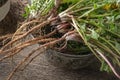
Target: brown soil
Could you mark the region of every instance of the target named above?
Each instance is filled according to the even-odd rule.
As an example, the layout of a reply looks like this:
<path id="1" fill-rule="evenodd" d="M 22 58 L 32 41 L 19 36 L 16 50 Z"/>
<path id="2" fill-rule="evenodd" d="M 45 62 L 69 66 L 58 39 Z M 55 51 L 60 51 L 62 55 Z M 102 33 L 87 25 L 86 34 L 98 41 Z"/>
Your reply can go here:
<path id="1" fill-rule="evenodd" d="M 11 0 L 11 7 L 9 12 L 5 18 L 0 22 L 0 35 L 2 35 L 15 32 L 16 29 L 19 22 L 23 21 L 25 19 L 21 16 L 24 12 L 24 6 L 21 2 L 20 0 Z"/>

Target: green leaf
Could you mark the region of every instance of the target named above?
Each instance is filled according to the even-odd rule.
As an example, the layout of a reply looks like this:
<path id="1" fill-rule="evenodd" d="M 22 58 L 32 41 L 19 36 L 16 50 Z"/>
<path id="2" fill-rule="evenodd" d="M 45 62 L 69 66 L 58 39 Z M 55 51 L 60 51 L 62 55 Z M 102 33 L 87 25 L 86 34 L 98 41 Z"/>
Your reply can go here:
<path id="1" fill-rule="evenodd" d="M 21 15 L 25 18 L 27 18 L 30 13 L 30 9 L 27 7 L 25 7 L 25 13 Z"/>
<path id="2" fill-rule="evenodd" d="M 109 73 L 110 71 L 111 73 L 111 70 L 109 66 L 108 67 L 107 63 L 104 62 L 106 61 L 102 61 L 100 69 L 100 71 L 105 71 Z"/>
<path id="3" fill-rule="evenodd" d="M 117 20 L 120 19 L 120 15 L 118 15 L 114 18 Z"/>
<path id="4" fill-rule="evenodd" d="M 93 30 L 91 30 L 91 36 L 90 34 L 91 38 L 96 39 L 100 38 L 99 37 L 99 34 Z"/>
<path id="5" fill-rule="evenodd" d="M 94 8 L 97 8 L 97 4 L 94 4 Z"/>
<path id="6" fill-rule="evenodd" d="M 115 46 L 120 52 L 120 43 L 116 42 L 115 41 Z"/>

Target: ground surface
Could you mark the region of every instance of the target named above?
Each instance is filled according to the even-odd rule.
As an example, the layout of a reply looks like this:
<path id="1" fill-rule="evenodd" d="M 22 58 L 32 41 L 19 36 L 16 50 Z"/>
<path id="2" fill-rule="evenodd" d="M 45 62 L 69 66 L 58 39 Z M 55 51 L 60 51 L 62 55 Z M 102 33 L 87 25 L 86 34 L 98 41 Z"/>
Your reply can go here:
<path id="1" fill-rule="evenodd" d="M 22 68 L 18 70 L 14 76 L 13 76 L 11 80 L 119 80 L 105 73 L 100 72 L 95 70 L 89 69 L 85 68 L 87 69 L 75 70 L 77 71 L 73 70 L 74 71 L 60 69 L 55 67 L 48 63 L 44 55 L 45 54 L 42 54 L 40 55 L 28 66 L 23 71 L 21 70 Z M 22 53 L 12 59 L 9 59 L 2 62 L 0 62 L 0 80 L 5 80 L 11 71 L 12 71 L 16 64 L 30 52 L 31 52 L 31 50 L 39 46 L 40 45 L 34 45 L 27 48 L 21 52 Z M 12 0 L 16 5 L 17 1 L 16 0 Z M 95 65 L 93 64 L 92 64 L 93 66 Z"/>
<path id="2" fill-rule="evenodd" d="M 18 23 L 23 21 L 25 19 L 22 17 L 23 11 L 24 13 L 24 7 L 23 9 L 24 5 L 18 0 L 11 0 L 11 3 L 10 10 L 6 16 L 0 23 L 0 36 L 6 34 L 15 32 L 16 29 L 18 25 Z"/>
<path id="3" fill-rule="evenodd" d="M 65 70 L 58 68 L 57 68 L 53 66 L 47 61 L 45 56 L 43 55 L 45 54 L 42 54 L 40 55 L 36 58 L 34 59 L 32 63 L 30 63 L 23 71 L 23 67 L 20 68 L 15 74 L 12 78 L 11 80 L 119 80 L 105 73 L 100 72 L 94 69 L 93 70 L 91 69 L 85 68 L 87 69 L 75 70 L 71 71 L 69 70 Z M 27 48 L 26 48 L 22 51 L 15 57 L 13 59 L 9 59 L 0 63 L 0 80 L 5 80 L 8 75 L 13 69 L 17 63 L 21 60 L 27 55 L 32 51 L 30 50 L 32 50 L 38 47 L 39 45 L 36 44 L 36 45 L 31 46 Z M 39 51 L 34 54 L 40 53 L 40 51 Z M 92 65 L 94 65 L 93 63 Z"/>

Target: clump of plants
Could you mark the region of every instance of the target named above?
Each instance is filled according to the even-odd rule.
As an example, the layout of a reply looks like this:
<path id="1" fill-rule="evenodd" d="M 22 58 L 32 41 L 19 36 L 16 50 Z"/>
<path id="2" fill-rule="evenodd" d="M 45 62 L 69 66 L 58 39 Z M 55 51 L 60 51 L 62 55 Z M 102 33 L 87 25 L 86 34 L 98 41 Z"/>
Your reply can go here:
<path id="1" fill-rule="evenodd" d="M 35 56 L 31 58 L 31 57 L 34 53 L 42 48 L 50 48 L 63 52 L 67 50 L 74 49 L 71 51 L 76 52 L 77 55 L 81 51 L 88 51 L 86 52 L 82 52 L 83 54 L 88 52 L 91 51 L 98 59 L 101 63 L 101 70 L 108 71 L 106 72 L 111 72 L 111 71 L 120 79 L 120 75 L 117 71 L 115 67 L 120 68 L 120 22 L 119 24 L 120 18 L 120 5 L 119 0 L 68 0 L 33 0 L 33 4 L 26 7 L 26 14 L 23 15 L 28 18 L 27 19 L 23 25 L 18 28 L 16 32 L 12 35 L 12 37 L 11 41 L 7 43 L 1 48 L 0 53 L 1 54 L 7 54 L 1 58 L 0 61 L 15 55 L 19 52 L 26 47 L 32 45 L 32 44 L 41 43 L 40 47 L 34 50 L 26 57 L 19 63 L 18 64 L 13 71 L 9 76 L 7 80 L 10 80 L 13 75 L 20 67 L 22 65 L 23 65 L 27 60 L 29 64 L 35 57 L 37 57 L 40 53 Z M 25 40 L 24 42 L 20 42 L 21 39 L 25 39 L 25 37 L 30 35 L 34 35 L 34 38 L 30 40 Z M 17 43 L 18 44 L 14 45 L 13 44 Z"/>

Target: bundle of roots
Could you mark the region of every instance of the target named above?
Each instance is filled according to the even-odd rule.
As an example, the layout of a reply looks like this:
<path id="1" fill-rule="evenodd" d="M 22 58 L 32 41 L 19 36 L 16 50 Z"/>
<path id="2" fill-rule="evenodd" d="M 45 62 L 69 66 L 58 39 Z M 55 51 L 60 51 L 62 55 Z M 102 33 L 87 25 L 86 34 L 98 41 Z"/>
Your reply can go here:
<path id="1" fill-rule="evenodd" d="M 31 58 L 31 57 L 34 53 L 42 48 L 53 48 L 60 51 L 61 50 L 66 46 L 68 40 L 80 41 L 80 39 L 81 39 L 79 35 L 72 26 L 71 22 L 69 21 L 59 21 L 61 20 L 60 17 L 55 17 L 48 19 L 44 19 L 44 20 L 40 18 L 41 19 L 34 19 L 30 20 L 30 19 L 25 21 L 22 25 L 23 26 L 20 26 L 14 34 L 10 34 L 5 36 L 3 36 L 0 38 L 1 42 L 1 45 L 0 54 L 5 54 L 1 59 L 0 57 L 0 61 L 2 61 L 6 59 L 6 58 L 10 58 L 17 54 L 23 49 L 28 46 L 38 43 L 41 44 L 38 48 L 30 52 L 29 55 L 22 60 L 20 62 L 10 74 L 7 80 L 10 80 L 13 75 L 20 67 L 22 65 L 27 61 L 29 60 L 28 64 L 35 58 L 40 54 L 40 53 L 35 56 Z M 21 42 L 21 40 L 26 38 L 28 36 L 33 34 L 34 38 L 30 40 L 26 40 Z M 61 42 L 65 43 L 59 46 L 60 47 L 56 47 L 56 44 L 61 43 Z"/>

